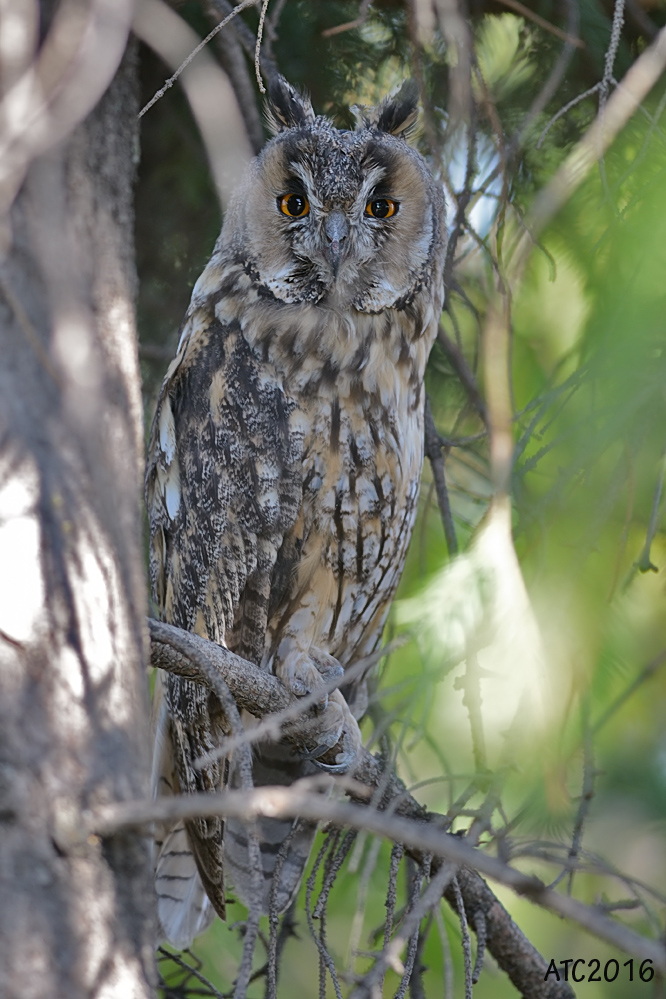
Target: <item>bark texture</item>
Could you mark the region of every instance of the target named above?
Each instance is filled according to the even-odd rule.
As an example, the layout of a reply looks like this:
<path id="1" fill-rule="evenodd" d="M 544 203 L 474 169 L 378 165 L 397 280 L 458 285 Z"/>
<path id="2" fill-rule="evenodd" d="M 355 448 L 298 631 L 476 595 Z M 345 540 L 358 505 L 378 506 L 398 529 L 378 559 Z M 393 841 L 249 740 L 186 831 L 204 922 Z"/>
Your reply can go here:
<path id="1" fill-rule="evenodd" d="M 145 673 L 145 604 L 140 535 L 142 419 L 135 331 L 132 190 L 136 156 L 136 62 L 130 50 L 110 88 L 89 118 L 65 141 L 32 163 L 11 212 L 12 247 L 0 264 L 0 991 L 2 999 L 132 999 L 150 995 L 153 976 L 152 889 L 148 843 L 135 835 L 80 837 L 80 809 L 149 794 L 148 712 Z"/>

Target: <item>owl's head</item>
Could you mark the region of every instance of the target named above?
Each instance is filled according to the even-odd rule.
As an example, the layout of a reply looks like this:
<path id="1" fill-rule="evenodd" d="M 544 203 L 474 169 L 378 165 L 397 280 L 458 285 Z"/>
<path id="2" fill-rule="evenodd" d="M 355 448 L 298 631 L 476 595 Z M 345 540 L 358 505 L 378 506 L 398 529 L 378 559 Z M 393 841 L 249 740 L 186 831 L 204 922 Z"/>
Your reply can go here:
<path id="1" fill-rule="evenodd" d="M 434 258 L 441 258 L 443 239 L 443 197 L 420 154 L 405 139 L 417 117 L 418 90 L 414 81 L 406 82 L 395 95 L 387 97 L 376 108 L 356 108 L 357 128 L 353 131 L 337 129 L 327 118 L 314 115 L 310 102 L 279 76 L 269 89 L 270 121 L 275 135 L 256 160 L 234 206 L 232 226 L 236 253 L 244 257 L 257 283 L 269 294 L 283 303 L 318 302 L 375 313 L 405 301 L 431 279 Z"/>

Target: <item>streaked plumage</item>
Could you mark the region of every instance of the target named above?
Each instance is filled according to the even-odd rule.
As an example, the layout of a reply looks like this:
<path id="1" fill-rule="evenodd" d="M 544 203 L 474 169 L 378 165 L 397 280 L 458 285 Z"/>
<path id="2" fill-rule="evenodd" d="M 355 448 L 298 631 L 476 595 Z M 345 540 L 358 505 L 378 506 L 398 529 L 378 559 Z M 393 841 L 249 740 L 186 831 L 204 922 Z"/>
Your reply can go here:
<path id="1" fill-rule="evenodd" d="M 357 131 L 339 131 L 281 79 L 270 91 L 276 136 L 252 165 L 246 181 L 229 210 L 211 260 L 195 286 L 177 354 L 164 379 L 153 428 L 146 478 L 151 530 L 151 571 L 155 597 L 165 620 L 216 641 L 276 674 L 299 696 L 316 686 L 329 671 L 348 666 L 377 647 L 403 564 L 415 517 L 423 452 L 423 377 L 442 305 L 443 197 L 420 156 L 403 137 L 416 115 L 416 92 L 410 84 L 374 109 L 359 109 Z M 181 946 L 206 925 L 213 912 L 200 890 L 199 876 L 213 908 L 224 915 L 224 867 L 242 898 L 249 893 L 245 832 L 238 823 L 204 819 L 164 832 L 157 872 L 160 920 L 167 937 Z M 155 783 L 168 793 L 215 789 L 234 778 L 234 762 L 195 769 L 192 762 L 218 743 L 226 724 L 213 694 L 187 680 L 168 675 L 157 726 Z M 339 767 L 348 767 L 361 735 L 343 695 L 336 690 L 321 706 L 331 748 L 343 736 Z M 264 744 L 255 756 L 255 783 L 288 783 L 316 768 L 279 745 Z M 278 891 L 278 908 L 285 908 L 298 885 L 313 832 L 304 826 L 292 836 Z M 260 825 L 267 900 L 275 857 L 292 824 L 266 820 Z M 355 709 L 362 712 L 362 688 Z"/>

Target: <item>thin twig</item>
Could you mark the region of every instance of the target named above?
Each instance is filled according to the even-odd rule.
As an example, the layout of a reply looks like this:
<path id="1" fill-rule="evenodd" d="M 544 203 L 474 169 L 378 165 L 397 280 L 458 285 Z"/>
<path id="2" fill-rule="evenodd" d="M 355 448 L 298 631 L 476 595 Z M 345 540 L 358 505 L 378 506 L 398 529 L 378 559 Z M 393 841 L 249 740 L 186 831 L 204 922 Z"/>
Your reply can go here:
<path id="1" fill-rule="evenodd" d="M 178 67 L 174 73 L 140 111 L 137 117 L 142 118 L 164 95 L 174 84 L 187 67 L 199 53 L 218 33 L 228 22 L 243 10 L 256 5 L 257 0 L 242 0 L 222 21 L 217 24 Z"/>
<path id="2" fill-rule="evenodd" d="M 313 921 L 313 913 L 311 901 L 317 873 L 324 857 L 329 848 L 329 843 L 325 842 L 320 850 L 314 863 L 306 884 L 306 896 L 305 909 L 308 926 L 319 952 L 320 962 L 319 996 L 322 997 L 322 987 L 325 993 L 325 969 L 330 973 L 337 999 L 342 999 L 342 994 L 334 963 L 324 941 L 316 931 Z"/>
<path id="3" fill-rule="evenodd" d="M 479 980 L 483 967 L 486 944 L 486 920 L 483 911 L 479 910 L 475 915 L 475 923 L 477 938 L 477 951 L 475 963 L 472 975 L 472 984 L 476 984 Z"/>
<path id="4" fill-rule="evenodd" d="M 657 531 L 658 521 L 661 504 L 664 481 L 666 474 L 666 446 L 662 451 L 658 476 L 654 491 L 650 517 L 644 546 L 636 565 L 640 572 L 658 572 L 658 567 L 651 562 L 651 548 Z"/>
<path id="5" fill-rule="evenodd" d="M 208 990 L 206 994 L 212 999 L 224 999 L 223 994 L 218 991 L 214 986 L 198 969 L 193 967 L 184 960 L 181 955 L 165 949 L 163 946 L 157 947 L 158 961 L 170 961 L 187 972 L 187 977 L 193 977 Z"/>
<path id="6" fill-rule="evenodd" d="M 476 810 L 473 821 L 466 835 L 466 839 L 474 845 L 478 845 L 482 835 L 491 828 L 491 820 L 495 810 L 499 808 L 501 802 L 500 791 L 504 783 L 504 774 L 500 772 L 493 777 L 488 791 L 480 808 Z M 477 775 L 477 781 L 481 786 L 482 782 Z M 463 814 L 462 809 L 458 814 Z"/>
<path id="7" fill-rule="evenodd" d="M 599 116 L 603 117 L 604 111 L 613 77 L 613 70 L 621 35 L 624 19 L 624 0 L 615 0 L 612 20 L 610 41 L 605 55 L 604 70 L 599 92 Z M 612 195 L 607 177 L 604 152 L 602 149 L 599 154 L 598 163 L 600 177 L 606 199 L 611 206 L 614 216 L 619 219 L 619 214 L 616 202 Z"/>
<path id="8" fill-rule="evenodd" d="M 605 55 L 603 76 L 600 84 L 599 111 L 601 115 L 606 104 L 613 75 L 613 71 L 621 36 L 622 29 L 624 22 L 624 0 L 615 0 L 612 20 L 610 41 Z"/>
<path id="9" fill-rule="evenodd" d="M 242 19 L 238 19 L 234 27 L 239 43 L 250 60 L 254 62 L 256 47 L 256 35 Z M 270 54 L 268 46 L 264 45 L 261 55 L 261 61 L 264 77 L 270 80 L 278 71 L 276 63 Z M 218 11 L 226 13 L 230 5 L 226 0 L 208 0 Z M 268 31 L 268 23 L 272 18 L 266 18 L 266 31 Z M 254 0 L 257 5 L 259 0 Z"/>
<path id="10" fill-rule="evenodd" d="M 407 987 L 410 983 L 418 948 L 422 915 L 417 915 L 417 911 L 420 907 L 422 885 L 429 872 L 432 857 L 427 859 L 427 872 L 423 864 L 418 868 L 413 884 L 406 917 L 400 937 L 405 940 L 407 933 L 405 927 L 409 925 L 414 927 L 408 942 L 408 949 L 401 981 L 395 995 L 395 999 L 404 999 Z M 436 900 L 437 904 L 441 898 L 441 890 Z M 401 938 L 397 937 L 395 943 Z"/>
<path id="11" fill-rule="evenodd" d="M 455 874 L 455 866 L 450 864 L 442 864 L 422 896 L 420 894 L 425 874 L 424 863 L 429 866 L 430 858 L 426 855 L 419 866 L 419 871 L 412 888 L 409 904 L 400 931 L 383 950 L 372 967 L 359 982 L 350 999 L 358 999 L 375 994 L 374 990 L 383 979 L 388 967 L 402 971 L 401 983 L 396 995 L 402 998 L 410 977 L 416 952 L 420 922 L 439 902 L 446 887 Z M 402 968 L 399 955 L 403 947 L 409 939 L 408 955 Z"/>
<path id="12" fill-rule="evenodd" d="M 362 0 L 357 18 L 351 21 L 345 22 L 324 30 L 320 33 L 322 37 L 330 37 L 361 27 L 366 21 L 371 2 L 371 0 Z"/>
<path id="13" fill-rule="evenodd" d="M 428 396 L 426 397 L 425 410 L 425 454 L 431 464 L 438 503 L 448 550 L 449 558 L 458 554 L 459 548 L 446 484 L 444 458 L 442 451 L 443 445 L 435 426 Z"/>
<path id="14" fill-rule="evenodd" d="M 481 706 L 482 702 L 480 679 L 480 670 L 476 650 L 471 647 L 467 649 L 465 674 L 463 679 L 456 681 L 455 689 L 463 688 L 463 704 L 467 709 L 469 717 L 472 737 L 474 759 L 478 773 L 484 773 L 487 768 L 487 759 Z"/>
<path id="15" fill-rule="evenodd" d="M 578 37 L 564 31 L 540 16 L 521 3 L 517 0 L 500 0 L 503 6 L 507 7 L 524 17 L 532 21 L 544 30 L 564 41 L 570 45 L 581 49 L 585 49 L 585 43 Z"/>
<path id="16" fill-rule="evenodd" d="M 462 944 L 464 960 L 465 982 L 465 999 L 472 999 L 472 986 L 473 980 L 472 963 L 471 944 L 464 902 L 457 878 L 453 877 L 453 889 L 455 894 L 461 929 Z"/>
<path id="17" fill-rule="evenodd" d="M 549 121 L 543 130 L 536 144 L 536 148 L 540 149 L 544 139 L 554 124 L 570 110 L 584 100 L 598 92 L 601 86 L 599 82 L 584 92 L 575 97 L 562 107 Z"/>
<path id="18" fill-rule="evenodd" d="M 250 72 L 239 36 L 238 27 L 245 22 L 237 18 L 226 30 L 219 32 L 214 41 L 222 66 L 227 74 L 236 97 L 247 137 L 255 155 L 261 151 L 265 140 L 260 110 L 258 106 L 254 74 Z M 214 25 L 232 9 L 232 5 L 220 1 L 206 0 L 206 5 L 211 23 Z"/>
<path id="19" fill-rule="evenodd" d="M 443 971 L 444 999 L 453 999 L 454 993 L 454 971 L 450 945 L 441 910 L 441 906 L 437 906 L 434 910 L 435 919 L 441 943 L 443 960 Z"/>
<path id="20" fill-rule="evenodd" d="M 385 952 L 389 945 L 392 934 L 397 896 L 397 877 L 399 868 L 404 852 L 404 847 L 399 843 L 394 843 L 391 854 L 386 901 L 385 899 L 386 917 L 384 928 L 383 948 Z M 378 984 L 380 994 L 383 990 L 384 980 L 385 975 L 381 974 Z"/>
<path id="21" fill-rule="evenodd" d="M 575 872 L 575 863 L 580 852 L 585 823 L 594 795 L 594 785 L 596 774 L 593 742 L 589 716 L 589 699 L 584 696 L 582 704 L 583 748 L 583 779 L 580 800 L 573 831 L 572 841 L 568 856 L 570 868 L 568 883 L 568 893 L 571 894 Z"/>
<path id="22" fill-rule="evenodd" d="M 530 213 L 529 226 L 532 237 L 522 236 L 516 249 L 512 263 L 512 285 L 522 273 L 534 240 L 581 184 L 601 153 L 608 148 L 612 141 L 626 124 L 662 74 L 666 65 L 666 28 L 662 28 L 656 39 L 639 57 L 632 65 L 623 79 L 622 86 L 617 88 L 607 102 L 603 116 L 599 115 L 591 126 L 535 200 Z"/>
<path id="23" fill-rule="evenodd" d="M 269 897 L 269 941 L 266 974 L 266 999 L 276 999 L 277 991 L 278 953 L 279 938 L 278 933 L 278 901 L 281 873 L 297 828 L 298 823 L 294 823 L 281 845 L 276 858 Z M 295 903 L 291 902 L 290 911 Z"/>
<path id="24" fill-rule="evenodd" d="M 636 691 L 641 686 L 655 674 L 666 662 L 666 649 L 651 660 L 641 671 L 632 683 L 617 697 L 596 722 L 592 725 L 592 731 L 595 736 L 602 729 L 609 720 L 630 698 Z"/>
<path id="25" fill-rule="evenodd" d="M 488 416 L 485 402 L 482 396 L 477 382 L 462 352 L 458 347 L 449 337 L 440 324 L 437 335 L 438 340 L 471 402 L 486 426 L 488 426 Z"/>
<path id="26" fill-rule="evenodd" d="M 273 51 L 272 46 L 278 40 L 277 27 L 281 14 L 287 0 L 276 0 L 272 9 L 270 17 L 266 17 L 265 30 L 265 39 L 263 47 L 265 55 L 272 61 L 273 57 Z"/>
<path id="27" fill-rule="evenodd" d="M 264 24 L 267 10 L 270 0 L 263 0 L 260 15 L 257 33 L 254 59 L 255 73 L 258 86 L 262 95 L 266 93 L 266 89 L 261 78 L 260 63 L 260 53 L 263 36 Z"/>
<path id="28" fill-rule="evenodd" d="M 347 857 L 357 837 L 357 830 L 348 830 L 339 846 L 337 837 L 332 844 L 330 861 L 326 864 L 322 886 L 313 914 L 313 918 L 319 918 L 323 909 L 327 904 L 330 891 L 342 865 Z"/>
<path id="29" fill-rule="evenodd" d="M 520 128 L 512 138 L 507 148 L 507 155 L 511 156 L 522 143 L 532 123 L 546 106 L 556 92 L 565 75 L 574 53 L 575 47 L 575 37 L 578 33 L 580 16 L 578 0 L 565 0 L 568 12 L 568 26 L 567 38 L 558 58 L 549 76 L 534 100 L 521 124 Z"/>
<path id="30" fill-rule="evenodd" d="M 419 934 L 418 939 L 411 977 L 409 982 L 410 994 L 410 999 L 427 999 L 425 988 L 423 982 L 423 973 L 429 969 L 423 960 L 425 948 L 428 942 L 434 919 L 433 911 L 431 911 L 426 920 L 425 925 Z M 399 998 L 399 992 L 395 995 L 395 999 Z M 440 908 L 437 905 L 435 909 Z"/>
<path id="31" fill-rule="evenodd" d="M 366 909 L 367 898 L 370 881 L 376 867 L 383 840 L 376 837 L 371 843 L 357 887 L 355 909 L 350 930 L 348 946 L 348 971 L 351 972 L 359 949 L 359 942 L 361 937 Z"/>

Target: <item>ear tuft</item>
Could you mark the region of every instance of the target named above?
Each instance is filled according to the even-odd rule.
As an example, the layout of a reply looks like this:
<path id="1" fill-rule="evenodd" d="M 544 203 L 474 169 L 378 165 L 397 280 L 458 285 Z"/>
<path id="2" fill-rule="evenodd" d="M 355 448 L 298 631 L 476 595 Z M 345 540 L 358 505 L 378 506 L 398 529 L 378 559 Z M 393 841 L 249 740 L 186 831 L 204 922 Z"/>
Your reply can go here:
<path id="1" fill-rule="evenodd" d="M 418 83 L 412 79 L 404 82 L 395 94 L 386 96 L 375 108 L 369 108 L 357 105 L 351 109 L 355 116 L 357 123 L 357 130 L 368 127 L 373 128 L 398 136 L 408 138 L 418 119 L 418 110 L 419 90 Z"/>
<path id="2" fill-rule="evenodd" d="M 308 124 L 314 122 L 315 116 L 309 97 L 302 95 L 280 75 L 276 74 L 269 83 L 268 92 L 267 120 L 272 133 L 276 134 L 283 130 Z"/>

